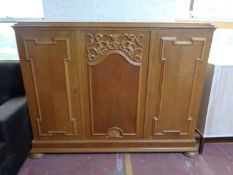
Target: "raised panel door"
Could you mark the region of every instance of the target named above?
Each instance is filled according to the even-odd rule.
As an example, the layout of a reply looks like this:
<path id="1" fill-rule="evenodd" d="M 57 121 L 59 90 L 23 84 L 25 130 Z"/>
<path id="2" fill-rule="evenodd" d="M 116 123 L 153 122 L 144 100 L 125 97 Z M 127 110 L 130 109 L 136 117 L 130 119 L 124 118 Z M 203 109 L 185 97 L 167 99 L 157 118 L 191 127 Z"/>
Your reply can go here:
<path id="1" fill-rule="evenodd" d="M 152 33 L 151 54 L 154 55 L 150 57 L 151 61 L 150 74 L 150 82 L 148 86 L 148 111 L 147 115 L 149 116 L 149 136 L 153 138 L 193 138 L 198 109 L 199 102 L 202 88 L 205 66 L 207 62 L 208 55 L 211 38 L 211 32 L 202 31 L 196 32 L 183 30 L 175 31 L 177 30 L 166 31 L 160 31 Z"/>
<path id="2" fill-rule="evenodd" d="M 143 136 L 144 119 L 146 90 L 149 41 L 149 32 L 139 31 L 102 30 L 98 31 L 87 31 L 82 33 L 83 39 L 81 40 L 85 41 L 86 52 L 83 52 L 84 70 L 86 77 L 84 77 L 85 96 L 86 112 L 86 128 L 87 136 L 96 139 L 117 139 L 142 138 Z"/>
<path id="3" fill-rule="evenodd" d="M 31 119 L 34 135 L 34 139 L 40 138 L 40 140 L 47 139 L 71 139 L 81 137 L 83 133 L 81 133 L 81 122 L 79 113 L 78 88 L 75 63 L 75 51 L 74 53 L 75 41 L 71 38 L 75 38 L 75 33 L 67 32 L 39 31 L 19 31 L 17 34 L 22 69 L 24 81 L 27 86 L 25 87 L 28 99 Z"/>

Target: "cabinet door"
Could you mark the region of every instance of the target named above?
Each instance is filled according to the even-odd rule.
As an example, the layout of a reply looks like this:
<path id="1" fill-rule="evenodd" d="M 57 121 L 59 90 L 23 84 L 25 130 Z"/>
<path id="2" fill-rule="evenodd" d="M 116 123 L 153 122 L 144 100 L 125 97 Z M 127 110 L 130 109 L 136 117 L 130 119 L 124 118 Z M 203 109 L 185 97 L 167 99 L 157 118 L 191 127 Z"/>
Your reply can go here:
<path id="1" fill-rule="evenodd" d="M 28 102 L 31 120 L 33 129 L 34 139 L 72 139 L 82 136 L 79 115 L 78 89 L 76 77 L 75 58 L 76 56 L 74 51 L 75 47 L 75 33 L 63 31 L 64 32 L 46 31 L 29 31 L 17 31 L 17 36 L 20 58 L 21 65 Z"/>
<path id="2" fill-rule="evenodd" d="M 146 88 L 148 54 L 149 34 L 150 33 L 142 31 L 134 32 L 136 31 L 106 30 L 102 30 L 98 31 L 87 31 L 82 34 L 86 49 L 82 54 L 84 69 L 84 83 L 85 95 L 84 97 L 86 109 L 86 125 L 87 137 L 99 139 L 114 139 L 141 138 L 143 137 Z"/>
<path id="3" fill-rule="evenodd" d="M 148 136 L 154 138 L 193 138 L 199 105 L 200 97 L 202 89 L 205 69 L 208 58 L 208 56 L 212 33 L 205 30 L 181 30 L 178 31 L 172 30 L 152 32 L 151 39 L 151 52 L 150 61 L 148 91 L 148 109 L 147 113 L 148 119 Z"/>

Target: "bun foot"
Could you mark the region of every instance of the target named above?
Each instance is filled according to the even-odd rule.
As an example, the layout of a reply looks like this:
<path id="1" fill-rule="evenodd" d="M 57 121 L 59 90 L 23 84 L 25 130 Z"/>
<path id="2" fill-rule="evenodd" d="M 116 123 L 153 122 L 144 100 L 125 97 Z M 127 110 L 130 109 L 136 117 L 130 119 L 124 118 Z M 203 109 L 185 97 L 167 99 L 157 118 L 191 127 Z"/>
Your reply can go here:
<path id="1" fill-rule="evenodd" d="M 188 157 L 193 158 L 197 158 L 199 154 L 197 153 L 199 152 L 184 152 L 183 154 Z"/>
<path id="2" fill-rule="evenodd" d="M 30 153 L 29 156 L 29 158 L 34 159 L 38 159 L 42 157 L 44 155 L 41 153 Z"/>

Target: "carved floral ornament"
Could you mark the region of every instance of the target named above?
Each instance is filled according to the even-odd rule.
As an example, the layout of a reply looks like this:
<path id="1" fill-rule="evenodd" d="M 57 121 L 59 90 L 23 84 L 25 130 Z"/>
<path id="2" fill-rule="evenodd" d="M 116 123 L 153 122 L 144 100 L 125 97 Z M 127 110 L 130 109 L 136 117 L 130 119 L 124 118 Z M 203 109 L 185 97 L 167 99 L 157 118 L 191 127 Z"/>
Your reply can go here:
<path id="1" fill-rule="evenodd" d="M 141 62 L 142 56 L 142 40 L 143 36 L 142 34 L 138 35 L 132 34 L 103 34 L 99 33 L 95 34 L 89 34 L 91 33 L 87 34 L 88 39 L 87 44 L 88 58 L 90 62 L 94 62 L 98 60 L 99 57 L 105 55 L 108 51 L 115 50 L 119 50 L 125 54 L 134 62 Z"/>
<path id="2" fill-rule="evenodd" d="M 118 138 L 123 136 L 123 132 L 122 129 L 121 129 L 117 127 L 112 127 L 108 129 L 106 133 L 107 137 L 114 138 Z"/>

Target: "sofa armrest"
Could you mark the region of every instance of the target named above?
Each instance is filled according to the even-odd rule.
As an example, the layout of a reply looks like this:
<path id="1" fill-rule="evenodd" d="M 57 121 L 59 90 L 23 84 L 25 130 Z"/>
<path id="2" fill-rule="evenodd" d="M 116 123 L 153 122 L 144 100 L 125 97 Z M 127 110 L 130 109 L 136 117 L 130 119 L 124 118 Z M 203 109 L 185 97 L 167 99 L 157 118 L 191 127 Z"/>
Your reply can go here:
<path id="1" fill-rule="evenodd" d="M 20 131 L 24 125 L 25 121 L 29 120 L 28 119 L 27 102 L 25 95 L 21 97 L 16 97 L 9 100 L 0 106 L 0 140 L 1 140 L 6 143 L 8 151 L 11 151 L 13 148 L 15 144 Z"/>

